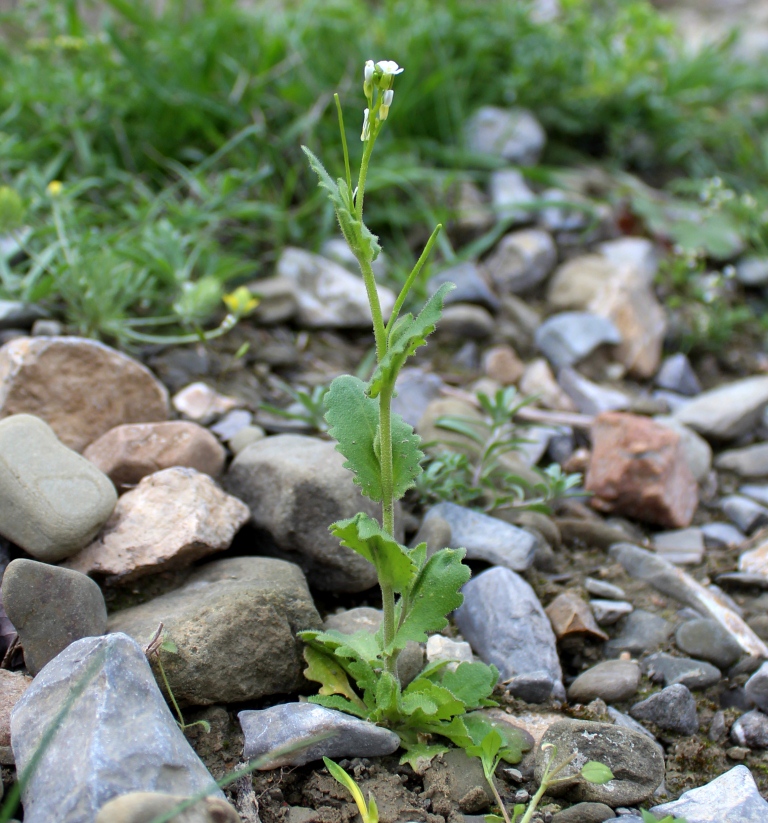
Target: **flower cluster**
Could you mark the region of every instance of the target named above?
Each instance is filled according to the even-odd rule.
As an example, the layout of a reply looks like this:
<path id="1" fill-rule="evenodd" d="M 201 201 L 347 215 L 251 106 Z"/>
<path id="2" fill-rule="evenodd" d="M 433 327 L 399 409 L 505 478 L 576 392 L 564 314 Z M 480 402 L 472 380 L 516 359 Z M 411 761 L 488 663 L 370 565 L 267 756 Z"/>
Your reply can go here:
<path id="1" fill-rule="evenodd" d="M 367 141 L 371 135 L 371 111 L 375 114 L 377 122 L 387 120 L 394 93 L 392 88 L 395 75 L 399 74 L 404 70 L 394 61 L 387 60 L 375 62 L 369 59 L 364 66 L 364 91 L 368 104 L 364 111 L 364 121 L 361 136 L 362 141 Z M 374 101 L 374 92 L 378 93 Z"/>

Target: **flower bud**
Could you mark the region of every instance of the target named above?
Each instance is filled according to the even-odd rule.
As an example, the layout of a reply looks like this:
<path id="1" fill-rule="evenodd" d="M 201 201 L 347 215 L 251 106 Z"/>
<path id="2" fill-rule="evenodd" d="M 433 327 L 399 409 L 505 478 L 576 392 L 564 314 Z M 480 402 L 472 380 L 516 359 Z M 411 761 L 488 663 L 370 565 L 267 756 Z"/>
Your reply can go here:
<path id="1" fill-rule="evenodd" d="M 364 93 L 370 104 L 373 90 L 373 80 L 375 68 L 374 61 L 368 59 L 365 64 L 364 73 Z"/>
<path id="2" fill-rule="evenodd" d="M 390 89 L 383 92 L 378 115 L 379 120 L 387 120 L 389 109 L 392 103 L 394 92 Z"/>
<path id="3" fill-rule="evenodd" d="M 364 121 L 361 136 L 361 141 L 365 142 L 369 139 L 370 135 L 369 115 L 370 111 L 369 108 L 364 108 Z"/>
<path id="4" fill-rule="evenodd" d="M 391 89 L 394 81 L 394 76 L 400 73 L 404 70 L 394 61 L 386 61 L 378 61 L 375 66 L 377 73 L 380 73 L 378 83 L 378 87 L 383 91 Z"/>

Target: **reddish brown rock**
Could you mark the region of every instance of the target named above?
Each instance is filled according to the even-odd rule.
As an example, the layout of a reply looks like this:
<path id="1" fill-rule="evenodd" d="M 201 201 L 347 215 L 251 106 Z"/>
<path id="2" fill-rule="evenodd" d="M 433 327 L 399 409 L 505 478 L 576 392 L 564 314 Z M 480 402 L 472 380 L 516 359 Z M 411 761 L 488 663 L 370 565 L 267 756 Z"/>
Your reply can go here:
<path id="1" fill-rule="evenodd" d="M 161 470 L 177 466 L 191 468 L 215 478 L 220 475 L 224 467 L 226 452 L 214 435 L 198 424 L 186 421 L 169 421 L 157 423 L 132 424 L 115 427 L 103 435 L 85 449 L 83 456 L 109 477 L 120 492 L 136 486 L 143 477 Z"/>
<path id="2" fill-rule="evenodd" d="M 32 414 L 46 421 L 65 445 L 80 452 L 90 443 L 115 426 L 130 423 L 168 420 L 169 412 L 168 393 L 164 386 L 142 364 L 99 342 L 75 337 L 24 337 L 11 340 L 0 349 L 0 418 L 21 413 Z"/>
<path id="3" fill-rule="evenodd" d="M 602 512 L 614 512 L 630 516 L 640 520 L 674 528 L 681 528 L 690 525 L 698 500 L 698 487 L 687 462 L 679 434 L 647 418 L 620 412 L 606 412 L 597 417 L 592 428 L 593 451 L 586 480 L 586 489 L 594 494 L 590 504 Z"/>
<path id="4" fill-rule="evenodd" d="M 228 548 L 236 532 L 243 526 L 250 516 L 248 507 L 238 499 L 222 491 L 209 476 L 188 468 L 169 468 L 145 477 L 135 489 L 127 492 L 119 499 L 114 511 L 98 538 L 90 545 L 61 565 L 81 572 L 126 581 L 160 571 L 180 568 L 212 553 Z"/>
<path id="5" fill-rule="evenodd" d="M 608 636 L 598 626 L 587 603 L 575 595 L 565 592 L 556 597 L 545 610 L 557 639 L 560 640 L 577 635 L 583 636 L 587 635 L 599 640 L 608 640 Z"/>
<path id="6" fill-rule="evenodd" d="M 10 718 L 12 709 L 32 682 L 33 678 L 19 672 L 13 672 L 0 668 L 0 747 L 7 747 L 11 745 L 10 724 Z"/>

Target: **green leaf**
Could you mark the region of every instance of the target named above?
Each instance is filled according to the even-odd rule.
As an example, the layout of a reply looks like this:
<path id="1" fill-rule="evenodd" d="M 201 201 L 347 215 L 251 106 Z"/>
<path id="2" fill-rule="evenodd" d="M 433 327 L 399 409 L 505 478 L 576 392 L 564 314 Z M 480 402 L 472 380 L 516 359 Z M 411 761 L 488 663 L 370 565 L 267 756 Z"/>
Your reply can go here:
<path id="1" fill-rule="evenodd" d="M 406 360 L 410 356 L 420 347 L 425 345 L 427 336 L 433 332 L 441 316 L 445 296 L 456 287 L 451 283 L 444 283 L 429 300 L 416 318 L 409 314 L 399 318 L 392 329 L 388 342 L 387 352 L 375 370 L 368 387 L 369 397 L 376 397 L 385 385 L 394 385 L 398 374 Z"/>
<path id="2" fill-rule="evenodd" d="M 421 773 L 431 761 L 435 757 L 448 751 L 449 747 L 444 745 L 420 743 L 414 744 L 404 743 L 405 752 L 400 759 L 400 765 L 409 764 L 417 773 Z"/>
<path id="3" fill-rule="evenodd" d="M 434 554 L 427 562 L 408 591 L 408 609 L 396 634 L 392 644 L 393 649 L 402 649 L 409 640 L 425 643 L 428 633 L 439 632 L 447 625 L 447 615 L 459 607 L 464 602 L 460 590 L 470 577 L 470 569 L 461 562 L 465 553 L 463 549 L 442 549 Z M 392 650 L 384 650 L 388 653 Z"/>
<path id="4" fill-rule="evenodd" d="M 531 747 L 521 731 L 510 724 L 503 721 L 494 721 L 481 712 L 472 712 L 463 716 L 463 721 L 468 733 L 476 744 L 481 742 L 490 729 L 494 729 L 502 737 L 503 744 L 500 758 L 509 763 L 518 763 L 522 758 L 523 753 L 529 751 Z"/>
<path id="5" fill-rule="evenodd" d="M 369 719 L 371 713 L 366 709 L 362 709 L 354 703 L 339 695 L 314 695 L 307 698 L 308 702 L 347 713 L 362 719 Z"/>
<path id="6" fill-rule="evenodd" d="M 304 675 L 307 679 L 320 683 L 319 694 L 324 695 L 340 694 L 357 704 L 360 708 L 365 709 L 364 704 L 352 688 L 348 680 L 347 674 L 340 664 L 326 652 L 308 645 L 304 649 L 304 656 L 308 665 L 304 671 Z"/>
<path id="7" fill-rule="evenodd" d="M 606 783 L 614 779 L 614 775 L 608 766 L 597 761 L 588 761 L 582 768 L 580 773 L 583 778 L 589 782 L 594 784 L 601 785 Z"/>
<path id="8" fill-rule="evenodd" d="M 464 713 L 464 705 L 449 690 L 427 679 L 418 678 L 409 684 L 404 693 L 402 703 L 403 711 L 412 716 L 417 722 L 421 719 L 448 720 L 457 715 Z"/>
<path id="9" fill-rule="evenodd" d="M 399 681 L 390 673 L 385 671 L 380 673 L 375 692 L 375 700 L 376 706 L 375 715 L 377 720 L 388 718 L 396 718 L 400 713 L 400 686 Z"/>
<path id="10" fill-rule="evenodd" d="M 364 821 L 366 821 L 367 815 L 367 809 L 362 792 L 352 778 L 335 762 L 324 756 L 323 761 L 330 774 L 342 785 L 349 791 L 353 798 Z"/>
<path id="11" fill-rule="evenodd" d="M 377 522 L 367 514 L 360 512 L 350 519 L 336 522 L 330 528 L 332 534 L 340 539 L 342 545 L 353 550 L 372 563 L 376 569 L 379 581 L 383 585 L 389 586 L 397 593 L 405 591 L 411 584 L 416 574 L 417 570 L 407 550 L 380 528 Z"/>
<path id="12" fill-rule="evenodd" d="M 466 709 L 474 709 L 482 706 L 484 701 L 491 695 L 499 677 L 498 670 L 493 666 L 489 666 L 481 662 L 462 662 L 454 671 L 446 670 L 442 677 L 441 684 L 462 701 Z"/>
<path id="13" fill-rule="evenodd" d="M 172 654 L 178 654 L 178 648 L 174 641 L 168 638 L 161 643 L 160 648 L 162 650 Z"/>

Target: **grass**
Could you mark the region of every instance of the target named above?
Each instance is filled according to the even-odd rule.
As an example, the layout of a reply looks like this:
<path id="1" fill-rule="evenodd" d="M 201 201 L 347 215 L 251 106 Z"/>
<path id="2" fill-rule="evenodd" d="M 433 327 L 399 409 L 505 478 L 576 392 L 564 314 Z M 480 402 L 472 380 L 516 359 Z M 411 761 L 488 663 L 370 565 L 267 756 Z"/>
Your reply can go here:
<path id="1" fill-rule="evenodd" d="M 458 178 L 484 182 L 495 162 L 469 154 L 462 145 L 463 124 L 479 104 L 520 105 L 532 108 L 548 131 L 549 145 L 536 179 L 546 179 L 548 167 L 598 160 L 610 168 L 641 174 L 654 182 L 719 175 L 740 195 L 768 184 L 768 115 L 759 95 L 764 91 L 765 65 L 743 65 L 731 57 L 729 42 L 688 53 L 667 23 L 646 1 L 564 0 L 560 20 L 546 24 L 531 20 L 524 3 L 417 0 L 315 0 L 253 5 L 226 0 L 168 0 L 160 13 L 147 0 L 94 2 L 21 0 L 15 10 L 0 13 L 0 183 L 17 189 L 25 203 L 30 261 L 1 271 L 3 296 L 45 301 L 78 332 L 124 342 L 155 319 L 191 330 L 211 318 L 230 284 L 270 274 L 273 260 L 286 243 L 315 248 L 334 231 L 333 215 L 322 204 L 299 147 L 322 148 L 329 167 L 341 170 L 341 158 L 328 150 L 337 144 L 332 92 L 341 92 L 352 153 L 360 152 L 361 68 L 366 57 L 392 57 L 405 66 L 396 97 L 398 112 L 367 190 L 384 192 L 368 219 L 394 249 L 395 279 L 423 238 L 418 228 L 451 219 L 444 192 Z M 58 206 L 75 262 L 66 260 L 47 186 L 54 179 L 65 183 Z M 439 251 L 444 260 L 463 253 L 445 234 Z M 753 244 L 765 243 L 765 225 L 749 226 Z"/>

